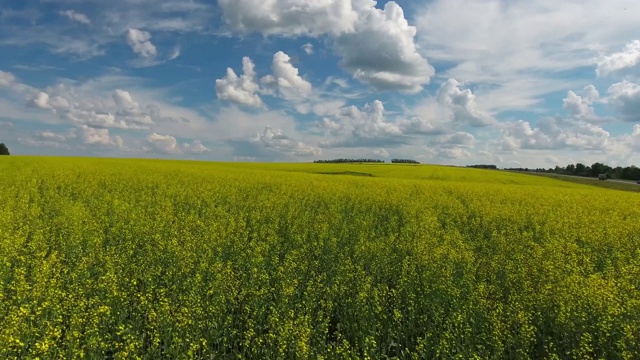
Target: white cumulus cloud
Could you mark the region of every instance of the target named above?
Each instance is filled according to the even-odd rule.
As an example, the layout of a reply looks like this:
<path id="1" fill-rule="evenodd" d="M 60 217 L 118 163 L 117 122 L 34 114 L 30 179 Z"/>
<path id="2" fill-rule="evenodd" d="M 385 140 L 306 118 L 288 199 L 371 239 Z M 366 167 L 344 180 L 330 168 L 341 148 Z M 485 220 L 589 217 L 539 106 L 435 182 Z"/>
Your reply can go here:
<path id="1" fill-rule="evenodd" d="M 385 111 L 383 103 L 379 99 L 373 102 L 365 105 L 363 111 L 359 111 L 356 107 L 350 107 L 345 114 L 352 119 L 354 127 L 353 135 L 360 137 L 373 137 L 395 135 L 400 135 L 402 132 L 396 123 L 387 122 L 384 115 Z"/>
<path id="2" fill-rule="evenodd" d="M 291 64 L 291 59 L 288 55 L 281 51 L 280 51 L 273 55 L 272 69 L 273 75 L 266 76 L 261 80 L 266 86 L 275 87 L 283 98 L 289 100 L 302 100 L 312 92 L 312 85 L 299 75 L 299 70 Z"/>
<path id="3" fill-rule="evenodd" d="M 450 79 L 442 84 L 437 95 L 440 102 L 453 110 L 452 120 L 459 123 L 468 124 L 477 127 L 489 126 L 497 123 L 493 117 L 479 109 L 476 100 L 475 96 L 470 89 L 461 89 L 462 84 L 454 79 Z"/>
<path id="4" fill-rule="evenodd" d="M 39 92 L 36 96 L 36 97 L 30 100 L 29 104 L 43 110 L 50 109 L 51 107 L 49 104 L 49 96 L 47 93 L 43 92 Z"/>
<path id="5" fill-rule="evenodd" d="M 608 56 L 603 56 L 599 59 L 596 71 L 597 76 L 605 76 L 611 73 L 627 68 L 635 67 L 636 65 L 640 64 L 640 40 L 635 40 L 626 45 L 623 51 L 612 54 Z"/>
<path id="6" fill-rule="evenodd" d="M 588 120 L 592 120 L 596 118 L 595 111 L 593 107 L 593 103 L 599 100 L 600 96 L 599 92 L 592 84 L 583 89 L 582 95 L 578 95 L 573 91 L 568 91 L 567 97 L 563 101 L 563 108 L 569 112 L 573 116 L 579 119 Z"/>
<path id="7" fill-rule="evenodd" d="M 232 68 L 227 68 L 227 73 L 225 78 L 216 80 L 216 87 L 217 97 L 220 99 L 233 102 L 242 105 L 255 108 L 262 108 L 266 107 L 257 93 L 260 89 L 257 82 L 254 64 L 249 57 L 244 57 L 242 62 L 243 64 L 243 73 L 239 78 Z"/>
<path id="8" fill-rule="evenodd" d="M 345 32 L 335 38 L 335 50 L 342 58 L 340 64 L 352 74 L 355 79 L 371 85 L 380 90 L 401 90 L 411 93 L 416 93 L 422 90 L 423 86 L 429 83 L 431 78 L 435 73 L 434 69 L 423 56 L 418 53 L 414 40 L 417 31 L 415 26 L 410 26 L 404 16 L 403 9 L 396 3 L 392 1 L 386 3 L 383 10 L 372 7 L 362 7 L 359 12 L 359 17 L 354 30 Z"/>
<path id="9" fill-rule="evenodd" d="M 387 120 L 384 105 L 380 100 L 375 101 L 365 104 L 361 110 L 355 106 L 350 106 L 342 108 L 339 114 L 335 117 L 337 121 L 329 119 L 324 119 L 316 124 L 316 127 L 324 130 L 325 134 L 330 135 L 341 135 L 336 139 L 321 141 L 321 146 L 327 148 L 383 147 L 392 147 L 407 143 L 409 139 L 404 132 L 400 123 Z"/>
<path id="10" fill-rule="evenodd" d="M 155 46 L 151 42 L 151 34 L 148 32 L 139 30 L 137 29 L 131 28 L 127 30 L 125 35 L 127 43 L 132 49 L 135 53 L 145 58 L 153 57 L 157 55 L 157 50 Z"/>
<path id="11" fill-rule="evenodd" d="M 172 136 L 168 135 L 161 135 L 154 132 L 147 137 L 147 141 L 154 149 L 163 153 L 172 154 L 178 154 L 182 152 L 176 138 Z"/>
<path id="12" fill-rule="evenodd" d="M 108 129 L 104 128 L 96 128 L 90 127 L 86 125 L 82 125 L 78 128 L 80 132 L 79 136 L 84 144 L 92 145 L 96 145 L 115 146 L 122 149 L 124 145 L 121 137 L 117 136 L 111 136 Z"/>

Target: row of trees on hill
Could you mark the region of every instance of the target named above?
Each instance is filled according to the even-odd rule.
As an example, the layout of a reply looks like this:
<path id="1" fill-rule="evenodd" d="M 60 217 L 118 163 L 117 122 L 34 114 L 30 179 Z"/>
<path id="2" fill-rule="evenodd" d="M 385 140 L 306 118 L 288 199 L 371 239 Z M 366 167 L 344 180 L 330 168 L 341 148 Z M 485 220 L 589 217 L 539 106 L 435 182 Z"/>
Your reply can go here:
<path id="1" fill-rule="evenodd" d="M 399 163 L 416 164 L 420 164 L 418 161 L 410 159 L 393 159 L 392 158 L 391 163 Z"/>
<path id="2" fill-rule="evenodd" d="M 315 163 L 384 163 L 384 160 L 374 159 L 350 159 L 345 158 L 345 159 L 320 160 L 313 161 Z M 418 161 L 410 159 L 392 159 L 391 162 L 392 163 L 419 164 L 421 164 Z"/>
<path id="3" fill-rule="evenodd" d="M 506 170 L 526 171 L 550 173 L 588 177 L 596 177 L 600 174 L 606 174 L 608 178 L 630 180 L 636 180 L 640 179 L 640 168 L 633 165 L 626 167 L 612 167 L 602 163 L 596 162 L 590 166 L 580 163 L 574 164 L 570 164 L 565 167 L 556 166 L 555 168 L 544 169 L 544 168 L 531 169 L 527 168 L 510 168 Z"/>
<path id="4" fill-rule="evenodd" d="M 487 165 L 481 164 L 479 165 L 468 165 L 467 167 L 471 168 L 488 169 L 493 169 L 493 170 L 497 169 L 497 166 L 495 165 Z"/>
<path id="5" fill-rule="evenodd" d="M 315 163 L 384 163 L 384 160 L 374 159 L 333 159 L 331 160 L 317 160 L 313 162 Z"/>
<path id="6" fill-rule="evenodd" d="M 9 149 L 7 147 L 4 143 L 0 143 L 0 155 L 10 155 Z"/>

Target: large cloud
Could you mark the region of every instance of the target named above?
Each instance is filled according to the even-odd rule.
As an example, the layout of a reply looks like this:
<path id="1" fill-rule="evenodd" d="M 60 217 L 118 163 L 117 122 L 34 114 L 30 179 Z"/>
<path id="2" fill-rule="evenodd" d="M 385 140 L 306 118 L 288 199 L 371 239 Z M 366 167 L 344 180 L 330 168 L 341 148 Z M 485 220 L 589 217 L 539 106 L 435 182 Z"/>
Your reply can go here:
<path id="1" fill-rule="evenodd" d="M 260 89 L 256 79 L 255 66 L 249 57 L 244 57 L 242 62 L 243 64 L 243 73 L 239 78 L 232 68 L 228 68 L 227 73 L 225 78 L 216 80 L 216 92 L 218 98 L 236 103 L 245 106 L 257 108 L 264 108 L 265 106 L 260 97 L 257 93 Z"/>
<path id="2" fill-rule="evenodd" d="M 400 6 L 392 1 L 385 4 L 384 10 L 366 7 L 360 10 L 359 19 L 353 32 L 345 32 L 335 38 L 335 47 L 337 52 L 342 58 L 341 65 L 351 73 L 356 79 L 372 85 L 378 89 L 398 89 L 413 93 L 421 91 L 423 85 L 428 84 L 435 73 L 434 68 L 417 51 L 414 39 L 416 32 L 416 28 L 409 25 Z"/>

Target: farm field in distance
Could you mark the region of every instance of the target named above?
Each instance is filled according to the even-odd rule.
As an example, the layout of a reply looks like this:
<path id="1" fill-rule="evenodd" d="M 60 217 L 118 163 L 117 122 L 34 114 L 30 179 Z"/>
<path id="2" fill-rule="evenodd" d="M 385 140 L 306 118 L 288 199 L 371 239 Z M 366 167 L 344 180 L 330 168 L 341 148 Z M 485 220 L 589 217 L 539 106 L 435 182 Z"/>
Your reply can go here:
<path id="1" fill-rule="evenodd" d="M 640 359 L 640 194 L 600 188 L 536 176 L 485 170 L 423 165 L 355 164 L 260 164 L 143 160 L 29 157 L 6 157 L 0 163 L 0 358 L 220 359 L 225 358 L 277 359 L 431 358 L 485 358 Z"/>

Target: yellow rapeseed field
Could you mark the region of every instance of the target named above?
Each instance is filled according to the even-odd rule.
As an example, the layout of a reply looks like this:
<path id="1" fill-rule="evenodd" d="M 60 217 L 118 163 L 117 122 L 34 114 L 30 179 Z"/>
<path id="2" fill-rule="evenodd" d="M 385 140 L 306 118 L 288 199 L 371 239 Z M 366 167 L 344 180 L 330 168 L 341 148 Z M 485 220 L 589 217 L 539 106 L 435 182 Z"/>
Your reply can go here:
<path id="1" fill-rule="evenodd" d="M 0 358 L 84 359 L 227 359 L 441 358 L 478 359 L 505 358 L 640 359 L 640 194 L 573 184 L 540 177 L 474 169 L 404 165 L 248 164 L 108 159 L 3 157 L 0 162 Z"/>

